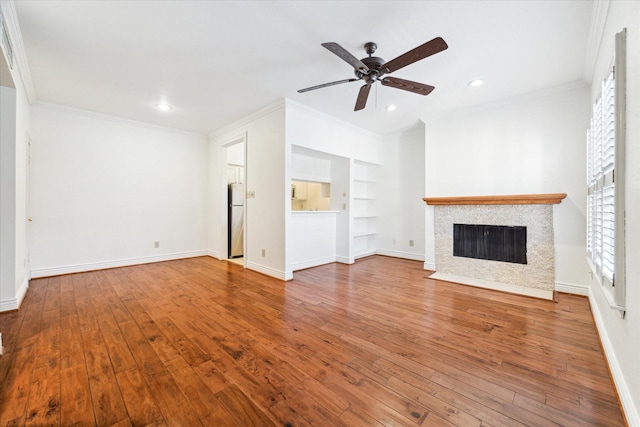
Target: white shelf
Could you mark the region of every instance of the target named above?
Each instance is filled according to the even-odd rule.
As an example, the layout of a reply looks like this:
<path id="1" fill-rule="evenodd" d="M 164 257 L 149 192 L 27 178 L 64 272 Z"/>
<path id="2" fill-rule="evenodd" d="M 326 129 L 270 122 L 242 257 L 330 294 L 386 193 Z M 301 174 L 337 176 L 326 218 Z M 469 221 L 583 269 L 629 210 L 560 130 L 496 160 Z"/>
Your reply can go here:
<path id="1" fill-rule="evenodd" d="M 354 238 L 360 237 L 364 237 L 374 235 L 378 234 L 377 233 L 376 231 L 366 231 L 362 232 L 354 233 Z"/>
<path id="2" fill-rule="evenodd" d="M 371 255 L 376 253 L 376 239 L 377 231 L 376 227 L 377 217 L 376 211 L 377 193 L 377 165 L 358 161 L 354 161 L 353 176 L 352 201 L 353 214 L 352 228 L 353 226 L 352 250 L 355 258 Z"/>

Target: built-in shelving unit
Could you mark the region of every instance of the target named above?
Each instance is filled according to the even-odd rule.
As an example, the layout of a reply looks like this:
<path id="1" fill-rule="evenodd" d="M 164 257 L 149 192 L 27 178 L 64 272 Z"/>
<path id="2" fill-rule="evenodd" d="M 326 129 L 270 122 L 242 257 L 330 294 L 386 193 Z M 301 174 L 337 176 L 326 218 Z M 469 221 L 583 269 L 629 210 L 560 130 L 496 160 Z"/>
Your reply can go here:
<path id="1" fill-rule="evenodd" d="M 360 161 L 354 160 L 353 173 L 352 208 L 353 252 L 354 258 L 359 258 L 370 255 L 375 254 L 376 250 L 377 220 L 376 206 L 377 198 L 377 165 Z"/>

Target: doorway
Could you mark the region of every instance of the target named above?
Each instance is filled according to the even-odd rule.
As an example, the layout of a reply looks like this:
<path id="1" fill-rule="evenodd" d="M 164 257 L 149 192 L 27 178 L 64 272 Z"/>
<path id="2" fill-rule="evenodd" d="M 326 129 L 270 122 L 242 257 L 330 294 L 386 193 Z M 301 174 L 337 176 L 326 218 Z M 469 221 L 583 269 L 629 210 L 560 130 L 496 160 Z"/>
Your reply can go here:
<path id="1" fill-rule="evenodd" d="M 222 178 L 223 190 L 224 212 L 220 212 L 224 220 L 220 222 L 225 224 L 222 234 L 221 258 L 246 267 L 246 211 L 245 207 L 246 195 L 245 189 L 246 163 L 245 159 L 246 145 L 246 138 L 243 136 L 223 145 L 221 158 L 223 162 L 221 170 L 225 171 Z"/>

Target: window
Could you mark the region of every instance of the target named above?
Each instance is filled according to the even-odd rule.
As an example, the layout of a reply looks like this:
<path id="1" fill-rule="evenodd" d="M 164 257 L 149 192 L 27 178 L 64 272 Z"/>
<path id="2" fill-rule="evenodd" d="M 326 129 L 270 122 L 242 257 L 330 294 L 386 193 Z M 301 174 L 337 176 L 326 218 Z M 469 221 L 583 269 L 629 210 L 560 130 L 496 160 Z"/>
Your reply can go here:
<path id="1" fill-rule="evenodd" d="M 624 311 L 624 188 L 623 175 L 624 165 L 625 113 L 625 57 L 624 53 L 626 30 L 616 35 L 616 53 L 613 66 L 601 85 L 601 97 L 594 103 L 590 127 L 587 133 L 587 249 L 593 270 L 600 282 L 612 308 Z"/>

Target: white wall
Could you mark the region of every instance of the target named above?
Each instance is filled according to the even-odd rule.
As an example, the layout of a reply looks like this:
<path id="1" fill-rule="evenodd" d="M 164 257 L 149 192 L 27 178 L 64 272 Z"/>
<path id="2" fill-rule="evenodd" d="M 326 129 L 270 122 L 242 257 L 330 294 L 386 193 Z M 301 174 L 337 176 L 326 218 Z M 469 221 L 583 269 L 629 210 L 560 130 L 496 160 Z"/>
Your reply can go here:
<path id="1" fill-rule="evenodd" d="M 614 49 L 614 35 L 627 27 L 627 123 L 625 191 L 626 211 L 626 315 L 623 320 L 615 310 L 610 309 L 599 284 L 592 279 L 589 284 L 591 304 L 602 341 L 629 425 L 634 426 L 640 425 L 640 346 L 640 265 L 637 261 L 640 257 L 640 2 L 630 2 L 614 1 L 610 5 L 600 43 L 592 80 L 591 102 L 600 96 L 600 85 L 611 63 Z"/>
<path id="2" fill-rule="evenodd" d="M 500 104 L 455 112 L 443 117 L 426 120 L 426 190 L 426 197 L 545 193 L 568 193 L 560 205 L 554 205 L 554 239 L 556 250 L 556 283 L 560 286 L 585 288 L 585 187 L 585 134 L 589 121 L 589 91 L 586 86 L 577 89 L 535 94 Z M 428 257 L 435 256 L 433 248 L 433 221 L 427 223 L 426 244 Z M 435 258 L 427 258 L 424 265 L 435 265 Z M 427 217 L 432 218 L 433 206 L 427 208 Z"/>
<path id="3" fill-rule="evenodd" d="M 286 122 L 286 132 L 287 144 L 306 148 L 333 155 L 377 164 L 381 162 L 380 147 L 380 137 L 375 134 L 353 126 L 289 100 L 286 100 L 287 111 Z"/>
<path id="4" fill-rule="evenodd" d="M 206 238 L 204 234 L 206 218 L 207 148 L 206 137 L 112 118 L 48 105 L 36 104 L 32 109 L 31 211 L 33 216 L 31 262 L 33 277 L 206 254 Z M 153 248 L 156 241 L 161 243 L 159 248 Z"/>
<path id="5" fill-rule="evenodd" d="M 20 78 L 14 78 L 16 85 L 16 189 L 16 247 L 15 272 L 16 298 L 19 303 L 27 292 L 28 282 L 30 278 L 28 232 L 27 228 L 28 224 L 27 219 L 29 215 L 28 208 L 28 159 L 31 119 L 30 103 Z"/>
<path id="6" fill-rule="evenodd" d="M 348 214 L 345 210 L 345 205 L 348 209 L 349 203 L 349 195 L 351 187 L 351 172 L 353 160 L 345 157 L 336 157 L 332 159 L 331 176 L 331 210 L 339 211 L 336 220 L 336 258 L 338 262 L 350 264 L 354 262 L 352 254 L 352 239 L 353 231 L 350 225 L 350 219 Z"/>
<path id="7" fill-rule="evenodd" d="M 2 242 L 0 248 L 0 311 L 18 309 L 27 290 L 29 278 L 27 232 L 27 154 L 30 123 L 30 115 L 29 102 L 24 84 L 18 66 L 15 62 L 11 75 L 15 88 L 2 87 L 0 95 L 2 98 L 0 107 L 2 111 L 0 115 L 2 130 L 0 137 L 0 232 Z M 12 27 L 8 20 L 8 27 Z"/>
<path id="8" fill-rule="evenodd" d="M 381 151 L 384 160 L 379 169 L 377 186 L 379 197 L 377 201 L 377 212 L 378 216 L 377 227 L 377 250 L 380 254 L 424 261 L 425 251 L 425 205 L 422 199 L 425 195 L 425 148 L 424 127 L 420 129 L 398 135 L 388 136 L 383 139 Z M 410 246 L 410 240 L 414 240 L 414 246 Z"/>
<path id="9" fill-rule="evenodd" d="M 245 209 L 246 214 L 245 227 L 246 244 L 244 256 L 247 267 L 271 276 L 283 279 L 288 279 L 285 269 L 285 212 L 290 209 L 290 175 L 285 167 L 284 130 L 284 103 L 278 103 L 226 127 L 210 135 L 209 178 L 209 216 L 212 222 L 208 230 L 208 241 L 212 256 L 225 259 L 224 247 L 227 220 L 225 203 L 226 175 L 220 171 L 220 164 L 226 162 L 223 146 L 246 136 L 246 151 L 245 164 L 246 174 L 245 191 L 255 191 L 255 198 L 247 199 Z M 263 248 L 266 256 L 261 256 Z"/>
<path id="10" fill-rule="evenodd" d="M 1 86 L 0 93 L 0 221 L 0 311 L 8 310 L 17 308 L 15 278 L 16 250 L 16 90 L 13 88 Z"/>
<path id="11" fill-rule="evenodd" d="M 289 232 L 292 236 L 291 241 L 291 246 L 290 261 L 292 270 L 298 270 L 329 263 L 336 261 L 336 213 L 332 212 L 317 212 L 302 211 L 293 214 L 291 219 Z"/>
<path id="12" fill-rule="evenodd" d="M 326 158 L 319 153 L 314 151 L 296 152 L 301 150 L 296 146 L 292 146 L 291 167 L 292 180 L 298 180 L 324 182 L 331 182 L 332 159 Z"/>

